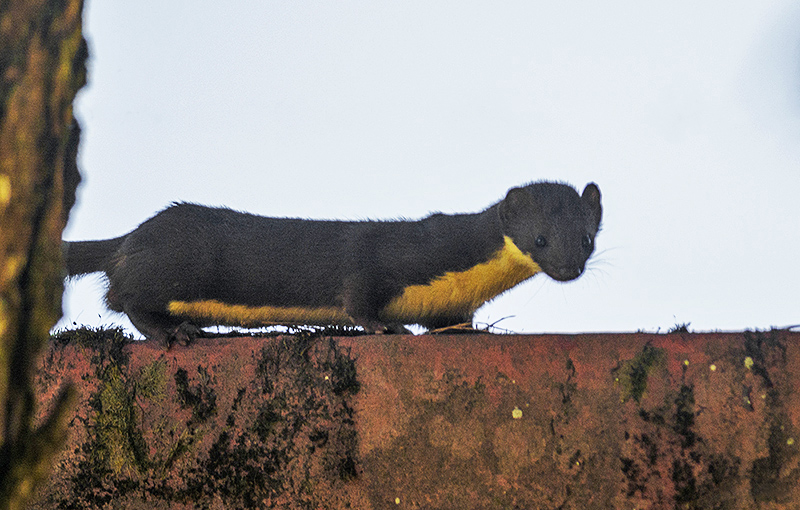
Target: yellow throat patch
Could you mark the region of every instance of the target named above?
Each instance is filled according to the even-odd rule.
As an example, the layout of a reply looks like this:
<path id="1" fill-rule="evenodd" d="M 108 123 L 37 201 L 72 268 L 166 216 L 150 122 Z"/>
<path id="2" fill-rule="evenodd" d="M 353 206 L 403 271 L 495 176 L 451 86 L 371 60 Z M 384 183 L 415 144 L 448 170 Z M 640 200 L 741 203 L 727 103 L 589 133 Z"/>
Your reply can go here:
<path id="1" fill-rule="evenodd" d="M 462 272 L 449 272 L 427 284 L 410 286 L 404 289 L 403 293 L 391 301 L 381 312 L 381 319 L 385 321 L 406 324 L 414 323 L 420 320 L 445 316 L 471 315 L 484 303 L 541 271 L 540 267 L 530 256 L 523 253 L 508 236 L 504 236 L 504 246 L 491 259 Z"/>
<path id="2" fill-rule="evenodd" d="M 541 271 L 540 267 L 517 247 L 507 235 L 503 247 L 489 260 L 464 271 L 446 273 L 427 284 L 407 286 L 401 294 L 392 300 L 380 313 L 380 319 L 389 323 L 412 324 L 438 317 L 471 315 L 484 303 Z M 352 320 L 341 307 L 322 307 L 314 308 L 234 305 L 214 300 L 197 301 L 170 301 L 167 310 L 174 315 L 194 319 L 202 323 L 255 327 L 275 324 L 340 325 L 353 325 Z"/>

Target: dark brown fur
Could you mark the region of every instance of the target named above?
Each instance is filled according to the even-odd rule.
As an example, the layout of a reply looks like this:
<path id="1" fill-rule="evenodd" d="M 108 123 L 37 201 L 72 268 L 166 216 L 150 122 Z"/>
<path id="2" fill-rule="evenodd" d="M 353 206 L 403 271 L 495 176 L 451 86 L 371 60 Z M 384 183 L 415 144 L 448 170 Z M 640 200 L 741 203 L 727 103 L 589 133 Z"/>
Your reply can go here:
<path id="1" fill-rule="evenodd" d="M 555 280 L 564 281 L 580 277 L 592 252 L 602 213 L 599 189 L 589 183 L 581 196 L 569 185 L 541 182 L 511 189 L 504 200 L 479 213 L 454 215 L 434 214 L 418 221 L 321 221 L 263 217 L 222 208 L 212 208 L 191 204 L 174 204 L 148 220 L 127 235 L 107 240 L 64 243 L 68 275 L 104 271 L 110 283 L 106 299 L 111 310 L 126 313 L 140 333 L 168 344 L 173 337 L 184 341 L 200 333 L 198 325 L 189 323 L 166 312 L 169 301 L 217 300 L 228 304 L 290 307 L 341 307 L 357 323 L 372 329 L 400 326 L 381 324 L 378 312 L 409 285 L 423 285 L 448 272 L 461 272 L 490 259 L 502 246 L 507 235 Z M 471 316 L 443 316 L 422 322 L 425 327 L 438 327 L 471 320 Z"/>

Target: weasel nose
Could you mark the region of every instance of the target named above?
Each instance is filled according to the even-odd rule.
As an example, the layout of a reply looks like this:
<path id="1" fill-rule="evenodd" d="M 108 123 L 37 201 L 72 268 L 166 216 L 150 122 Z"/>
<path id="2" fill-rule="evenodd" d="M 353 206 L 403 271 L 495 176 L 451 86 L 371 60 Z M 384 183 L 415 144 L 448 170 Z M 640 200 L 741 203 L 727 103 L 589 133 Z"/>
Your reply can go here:
<path id="1" fill-rule="evenodd" d="M 561 281 L 567 281 L 575 279 L 579 277 L 582 273 L 584 268 L 577 266 L 564 266 L 556 268 L 555 273 L 555 279 Z"/>

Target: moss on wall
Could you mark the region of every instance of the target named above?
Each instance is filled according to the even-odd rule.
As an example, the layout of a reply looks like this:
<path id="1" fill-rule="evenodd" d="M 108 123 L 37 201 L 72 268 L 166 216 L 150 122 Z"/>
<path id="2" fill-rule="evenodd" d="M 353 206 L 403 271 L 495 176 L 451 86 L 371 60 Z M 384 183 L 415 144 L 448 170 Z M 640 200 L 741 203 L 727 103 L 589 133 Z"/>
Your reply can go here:
<path id="1" fill-rule="evenodd" d="M 112 330 L 109 337 L 52 343 L 38 380 L 45 396 L 65 378 L 80 380 L 83 393 L 73 421 L 71 444 L 48 488 L 41 493 L 37 508 L 424 508 L 428 509 L 611 508 L 770 510 L 796 508 L 800 498 L 800 458 L 796 441 L 800 428 L 800 334 L 785 331 L 736 334 L 476 336 L 368 336 L 341 338 L 309 335 L 206 339 L 167 351 L 148 343 L 129 342 Z"/>

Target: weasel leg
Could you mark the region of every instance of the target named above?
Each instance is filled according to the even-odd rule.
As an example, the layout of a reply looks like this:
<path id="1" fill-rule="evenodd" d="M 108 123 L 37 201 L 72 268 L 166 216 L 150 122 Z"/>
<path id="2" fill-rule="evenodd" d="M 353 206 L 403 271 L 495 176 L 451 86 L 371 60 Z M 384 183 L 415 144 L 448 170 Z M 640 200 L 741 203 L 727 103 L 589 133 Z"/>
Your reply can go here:
<path id="1" fill-rule="evenodd" d="M 358 326 L 362 327 L 367 333 L 379 335 L 382 334 L 411 334 L 411 331 L 406 328 L 403 324 L 395 323 L 383 323 L 378 321 L 366 319 L 358 319 L 351 316 L 351 320 Z"/>
<path id="2" fill-rule="evenodd" d="M 184 321 L 173 330 L 172 334 L 172 338 L 180 344 L 180 345 L 187 346 L 195 340 L 195 339 L 204 335 L 203 329 L 187 321 Z"/>
<path id="3" fill-rule="evenodd" d="M 385 334 L 404 334 L 402 335 L 410 334 L 414 334 L 402 324 L 398 323 L 385 324 L 384 331 Z"/>
<path id="4" fill-rule="evenodd" d="M 123 310 L 137 330 L 145 336 L 147 340 L 155 342 L 167 349 L 169 349 L 174 341 L 184 346 L 189 344 L 193 340 L 203 334 L 202 329 L 188 322 L 181 322 L 165 314 L 155 312 L 138 310 L 126 306 Z"/>

